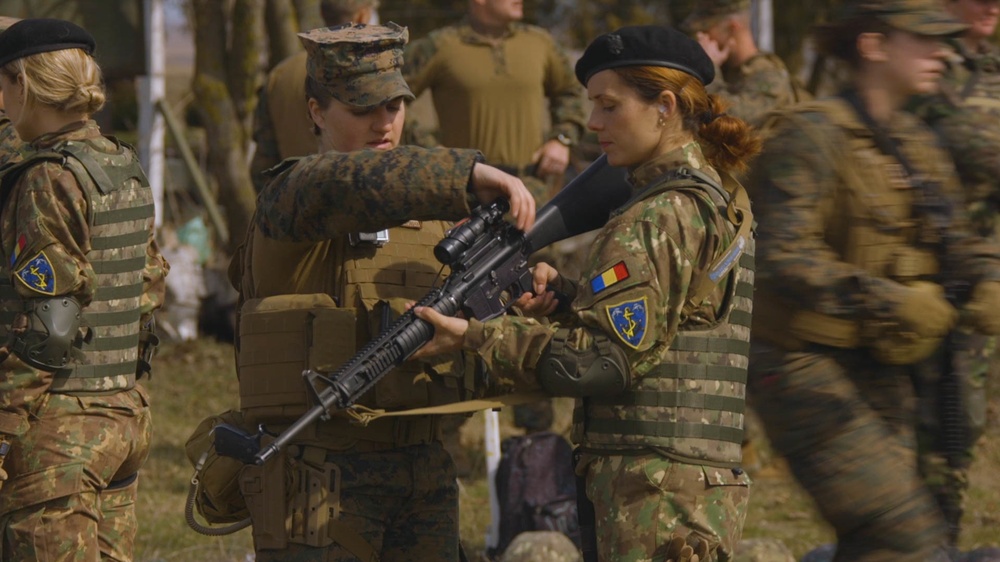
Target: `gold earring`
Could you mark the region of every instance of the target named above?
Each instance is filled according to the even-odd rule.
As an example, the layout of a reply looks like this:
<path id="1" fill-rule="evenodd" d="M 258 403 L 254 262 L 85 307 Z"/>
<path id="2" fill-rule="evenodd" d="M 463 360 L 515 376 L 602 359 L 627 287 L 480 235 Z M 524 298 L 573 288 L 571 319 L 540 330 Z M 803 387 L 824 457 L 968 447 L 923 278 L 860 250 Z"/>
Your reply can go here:
<path id="1" fill-rule="evenodd" d="M 659 115 L 657 122 L 657 126 L 659 127 L 663 127 L 666 123 L 665 118 L 665 113 L 661 112 Z"/>

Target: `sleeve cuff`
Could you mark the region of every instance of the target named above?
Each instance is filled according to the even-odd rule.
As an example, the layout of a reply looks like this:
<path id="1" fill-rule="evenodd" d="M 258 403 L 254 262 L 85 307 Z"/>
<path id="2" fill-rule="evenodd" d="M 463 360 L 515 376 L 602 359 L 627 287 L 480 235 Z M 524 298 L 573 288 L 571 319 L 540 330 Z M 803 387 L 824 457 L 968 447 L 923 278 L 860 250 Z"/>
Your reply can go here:
<path id="1" fill-rule="evenodd" d="M 485 329 L 485 323 L 482 322 L 474 318 L 469 320 L 469 325 L 465 335 L 463 347 L 465 350 L 475 351 L 481 348 L 485 343 L 486 338 Z"/>

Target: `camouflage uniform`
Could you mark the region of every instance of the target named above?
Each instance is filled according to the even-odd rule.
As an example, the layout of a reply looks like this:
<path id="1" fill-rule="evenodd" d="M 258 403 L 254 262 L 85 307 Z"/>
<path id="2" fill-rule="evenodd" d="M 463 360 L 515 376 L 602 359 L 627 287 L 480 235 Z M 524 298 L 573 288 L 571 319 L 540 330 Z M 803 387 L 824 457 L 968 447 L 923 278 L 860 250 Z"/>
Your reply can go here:
<path id="1" fill-rule="evenodd" d="M 944 278 L 970 286 L 998 278 L 1000 267 L 996 246 L 972 234 L 960 216 L 943 228 L 931 216 L 916 209 L 926 190 L 908 179 L 899 160 L 879 149 L 871 129 L 846 99 L 836 98 L 800 105 L 781 113 L 769 129 L 769 138 L 748 182 L 759 225 L 759 264 L 749 388 L 756 402 L 767 405 L 760 414 L 774 448 L 787 458 L 793 474 L 813 497 L 819 510 L 838 532 L 837 561 L 922 561 L 944 538 L 941 517 L 917 473 L 914 432 L 915 419 L 914 364 L 940 342 L 931 339 L 909 357 L 897 355 L 902 347 L 883 344 L 904 328 L 897 309 L 910 282 L 943 283 Z M 942 203 L 956 203 L 960 195 L 950 160 L 935 145 L 933 135 L 908 113 L 896 112 L 883 130 L 922 177 L 938 185 Z"/>
<path id="2" fill-rule="evenodd" d="M 445 234 L 445 221 L 467 217 L 474 202 L 467 190 L 472 167 L 482 157 L 474 150 L 399 148 L 387 151 L 328 152 L 282 163 L 260 195 L 249 232 L 230 269 L 234 285 L 241 293 L 237 357 L 243 415 L 279 431 L 309 405 L 300 376 L 275 380 L 271 366 L 259 362 L 270 354 L 299 359 L 280 342 L 290 327 L 267 321 L 260 334 L 254 333 L 256 304 L 293 295 L 332 297 L 339 321 L 316 325 L 317 343 L 305 355 L 324 354 L 329 347 L 348 347 L 343 357 L 327 357 L 317 369 L 329 371 L 346 361 L 403 310 L 405 302 L 422 298 L 441 277 L 431 249 Z M 382 562 L 417 560 L 459 560 L 458 491 L 454 464 L 438 439 L 438 416 L 381 418 L 361 427 L 343 411 L 308 428 L 276 460 L 242 469 L 241 490 L 251 514 L 257 560 L 352 561 L 377 555 Z M 320 29 L 301 35 L 309 53 L 307 71 L 337 99 L 359 107 L 378 105 L 401 96 L 411 97 L 398 69 L 407 31 L 392 24 L 333 30 Z M 406 363 L 389 372 L 362 400 L 363 405 L 394 411 L 472 398 L 474 382 L 460 353 L 432 360 Z M 360 234 L 389 229 L 385 245 L 361 241 Z M 287 481 L 301 484 L 286 490 Z"/>
<path id="3" fill-rule="evenodd" d="M 808 96 L 790 73 L 781 59 L 776 54 L 759 52 L 738 66 L 725 62 L 716 74 L 716 80 L 705 88 L 709 93 L 719 95 L 729 103 L 727 112 L 746 121 L 756 127 L 762 125 L 766 114 L 772 110 L 801 101 Z M 708 28 L 720 19 L 750 9 L 749 0 L 703 0 L 698 2 L 694 11 L 684 22 L 685 27 L 692 30 Z"/>
<path id="4" fill-rule="evenodd" d="M 578 399 L 572 437 L 586 452 L 576 470 L 586 476 L 586 493 L 595 505 L 600 560 L 633 561 L 663 558 L 672 537 L 702 543 L 708 553 L 702 560 L 731 560 L 742 531 L 749 495 L 749 478 L 738 467 L 742 430 L 746 359 L 748 345 L 752 283 L 752 240 L 731 277 L 726 277 L 704 302 L 687 309 L 691 286 L 734 238 L 734 228 L 719 219 L 717 199 L 689 182 L 681 186 L 667 173 L 682 168 L 699 170 L 718 182 L 718 174 L 707 164 L 698 143 L 692 142 L 637 167 L 630 178 L 637 196 L 609 221 L 596 239 L 579 286 L 560 277 L 562 292 L 574 296 L 571 315 L 548 322 L 510 316 L 483 323 L 471 319 L 465 339 L 466 348 L 477 349 L 491 373 L 503 383 L 529 387 L 538 385 L 535 374 L 541 356 L 556 344 L 583 350 L 618 345 L 626 355 L 631 368 L 633 384 L 621 395 Z M 723 302 L 734 303 L 733 312 L 718 313 Z M 712 401 L 711 410 L 701 408 Z"/>
<path id="5" fill-rule="evenodd" d="M 408 45 L 405 56 L 404 75 L 418 97 L 425 90 L 431 90 L 439 123 L 438 139 L 443 146 L 477 148 L 485 154 L 489 163 L 522 177 L 540 205 L 549 199 L 548 187 L 532 175 L 531 156 L 543 141 L 561 136 L 573 143 L 578 142 L 586 121 L 581 90 L 575 79 L 567 56 L 545 29 L 521 23 L 512 24 L 507 34 L 498 41 L 476 33 L 467 20 L 436 31 Z M 551 129 L 546 134 L 542 118 L 547 98 Z"/>
<path id="6" fill-rule="evenodd" d="M 773 110 L 802 101 L 804 91 L 795 85 L 794 79 L 779 57 L 770 53 L 758 53 L 738 67 L 723 65 L 716 81 L 706 87 L 709 93 L 718 94 L 729 103 L 727 112 L 746 121 L 756 127 L 762 126 L 766 115 Z"/>
<path id="7" fill-rule="evenodd" d="M 533 531 L 519 534 L 508 546 L 501 557 L 499 562 L 580 562 L 581 557 L 572 541 L 564 533 L 552 531 Z"/>
<path id="8" fill-rule="evenodd" d="M 89 559 L 130 560 L 136 531 L 135 505 L 138 473 L 150 448 L 150 418 L 147 393 L 136 381 L 138 329 L 162 303 L 167 266 L 152 239 L 153 200 L 144 178 L 128 177 L 120 187 L 94 183 L 73 156 L 53 153 L 70 144 L 101 166 L 137 159 L 133 152 L 101 136 L 96 123 L 87 120 L 35 139 L 24 153 L 26 163 L 3 175 L 3 188 L 11 188 L 0 218 L 3 257 L 0 296 L 4 330 L 27 300 L 62 295 L 75 297 L 84 307 L 84 317 L 95 337 L 83 346 L 84 360 L 74 367 L 52 372 L 31 368 L 14 356 L 7 357 L 0 375 L 0 431 L 13 439 L 3 468 L 11 475 L 0 493 L 0 523 L 3 529 L 3 558 L 14 560 L 50 560 Z"/>
<path id="9" fill-rule="evenodd" d="M 945 514 L 952 544 L 957 543 L 964 495 L 968 487 L 968 470 L 973 458 L 974 445 L 983 432 L 986 420 L 986 380 L 996 353 L 996 339 L 976 334 L 966 330 L 958 330 L 949 337 L 947 352 L 942 354 L 921 382 L 921 402 L 918 431 L 920 469 Z M 1000 51 L 984 40 L 973 53 L 963 41 L 955 39 L 951 41 L 955 52 L 949 63 L 938 95 L 917 100 L 913 109 L 938 133 L 956 164 L 971 222 L 978 233 L 997 239 L 997 216 L 1000 211 L 1000 62 Z M 962 399 L 952 403 L 947 397 L 950 390 L 939 385 L 956 382 L 950 377 L 957 377 Z M 951 423 L 957 429 L 942 428 L 942 423 L 948 415 L 962 419 Z M 942 410 L 960 408 L 961 412 L 948 414 Z"/>
<path id="10" fill-rule="evenodd" d="M 9 163 L 21 160 L 21 152 L 23 149 L 23 144 L 19 138 L 15 129 L 9 118 L 5 112 L 0 111 L 0 168 Z"/>

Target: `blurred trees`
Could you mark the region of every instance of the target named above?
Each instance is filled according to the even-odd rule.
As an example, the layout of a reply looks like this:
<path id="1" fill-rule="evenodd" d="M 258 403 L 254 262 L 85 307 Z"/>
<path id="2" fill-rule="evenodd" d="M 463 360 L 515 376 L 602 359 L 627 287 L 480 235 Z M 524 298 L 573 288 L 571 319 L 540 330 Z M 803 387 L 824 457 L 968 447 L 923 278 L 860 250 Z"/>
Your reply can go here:
<path id="1" fill-rule="evenodd" d="M 232 239 L 238 244 L 253 213 L 254 197 L 249 177 L 247 156 L 251 138 L 256 91 L 266 70 L 301 48 L 295 33 L 322 25 L 318 0 L 185 0 L 195 36 L 195 75 L 192 82 L 195 110 L 206 131 L 209 171 L 218 184 L 219 199 L 225 203 Z M 624 25 L 654 23 L 675 24 L 687 16 L 698 0 L 525 0 L 526 21 L 546 27 L 569 49 L 580 50 L 595 36 Z M 810 28 L 844 0 L 812 0 L 808 2 L 788 2 L 773 0 L 776 51 L 795 69 L 802 61 L 802 46 Z M 439 27 L 453 23 L 464 17 L 468 0 L 381 0 L 379 13 L 382 22 L 392 21 L 410 27 L 411 38 L 420 37 Z"/>
<path id="2" fill-rule="evenodd" d="M 226 218 L 229 225 L 231 246 L 241 242 L 253 212 L 255 201 L 249 173 L 247 150 L 251 135 L 252 115 L 256 100 L 256 90 L 259 78 L 263 29 L 264 0 L 189 0 L 195 41 L 195 71 L 192 81 L 194 107 L 205 129 L 208 170 L 217 182 L 219 200 L 225 202 Z"/>

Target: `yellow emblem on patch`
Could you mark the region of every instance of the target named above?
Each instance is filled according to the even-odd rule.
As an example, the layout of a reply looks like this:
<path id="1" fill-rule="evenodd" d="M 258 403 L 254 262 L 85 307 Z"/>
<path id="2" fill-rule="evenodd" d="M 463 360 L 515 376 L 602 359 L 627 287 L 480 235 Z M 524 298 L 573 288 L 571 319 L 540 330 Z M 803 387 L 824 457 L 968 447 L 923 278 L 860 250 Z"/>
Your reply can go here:
<path id="1" fill-rule="evenodd" d="M 54 269 L 43 250 L 16 272 L 15 276 L 31 290 L 47 295 L 54 295 L 56 292 L 56 285 Z"/>
<path id="2" fill-rule="evenodd" d="M 646 297 L 644 296 L 639 299 L 631 300 L 614 305 L 606 305 L 606 312 L 614 331 L 625 344 L 634 349 L 638 349 L 646 335 L 648 318 L 647 311 Z"/>

